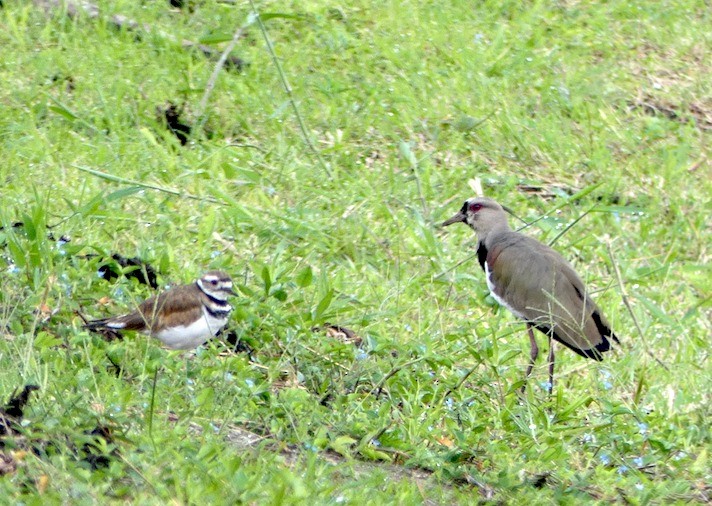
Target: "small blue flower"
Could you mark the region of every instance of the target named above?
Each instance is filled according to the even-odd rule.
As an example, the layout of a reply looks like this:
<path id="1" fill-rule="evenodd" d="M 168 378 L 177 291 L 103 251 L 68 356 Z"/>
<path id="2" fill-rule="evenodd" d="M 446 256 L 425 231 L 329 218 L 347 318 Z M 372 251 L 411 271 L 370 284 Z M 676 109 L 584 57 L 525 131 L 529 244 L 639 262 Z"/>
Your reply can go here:
<path id="1" fill-rule="evenodd" d="M 356 356 L 356 359 L 359 360 L 364 360 L 368 358 L 368 353 L 362 350 L 359 350 Z"/>
<path id="2" fill-rule="evenodd" d="M 637 467 L 642 467 L 643 465 L 643 458 L 641 457 L 637 457 L 632 460 L 633 464 Z"/>
<path id="3" fill-rule="evenodd" d="M 644 488 L 642 483 L 637 483 L 636 485 L 635 483 L 635 488 L 638 490 L 642 491 L 643 489 Z"/>
<path id="4" fill-rule="evenodd" d="M 210 255 L 212 259 L 216 258 L 216 257 L 220 256 L 221 252 L 216 250 L 213 250 Z"/>
<path id="5" fill-rule="evenodd" d="M 626 473 L 629 469 L 628 466 L 624 465 L 622 465 L 617 469 L 617 473 L 621 475 Z"/>
<path id="6" fill-rule="evenodd" d="M 645 423 L 641 422 L 638 423 L 639 433 L 642 435 L 647 435 L 649 426 Z"/>
<path id="7" fill-rule="evenodd" d="M 249 387 L 252 388 L 254 388 L 255 384 L 253 380 L 250 378 L 246 378 L 245 380 L 245 384 Z"/>
<path id="8" fill-rule="evenodd" d="M 379 447 L 381 446 L 381 442 L 377 439 L 375 438 L 371 440 L 370 443 L 372 446 Z"/>
<path id="9" fill-rule="evenodd" d="M 612 384 L 608 381 L 604 381 L 602 385 L 605 390 L 610 390 L 613 388 Z"/>
<path id="10" fill-rule="evenodd" d="M 600 460 L 602 464 L 606 465 L 610 464 L 610 457 L 606 454 L 602 454 L 599 456 L 599 460 Z"/>
<path id="11" fill-rule="evenodd" d="M 20 268 L 19 268 L 14 264 L 10 264 L 7 269 L 7 272 L 10 274 L 16 274 L 20 272 Z"/>

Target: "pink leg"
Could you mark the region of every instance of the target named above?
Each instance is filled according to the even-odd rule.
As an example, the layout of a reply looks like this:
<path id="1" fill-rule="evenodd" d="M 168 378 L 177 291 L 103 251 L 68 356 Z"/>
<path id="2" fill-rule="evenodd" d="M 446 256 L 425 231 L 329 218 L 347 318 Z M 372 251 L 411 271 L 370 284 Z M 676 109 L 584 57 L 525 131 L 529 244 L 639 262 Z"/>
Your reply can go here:
<path id="1" fill-rule="evenodd" d="M 549 394 L 551 394 L 553 390 L 554 380 L 554 367 L 555 359 L 554 344 L 553 340 L 551 336 L 549 336 L 549 352 L 548 356 L 549 372 Z"/>
<path id="2" fill-rule="evenodd" d="M 527 368 L 525 376 L 525 383 L 522 389 L 523 393 L 526 389 L 526 383 L 531 372 L 533 368 L 539 352 L 538 346 L 536 340 L 534 336 L 533 328 L 527 323 L 528 336 L 529 334 L 531 348 L 530 353 L 530 362 Z"/>

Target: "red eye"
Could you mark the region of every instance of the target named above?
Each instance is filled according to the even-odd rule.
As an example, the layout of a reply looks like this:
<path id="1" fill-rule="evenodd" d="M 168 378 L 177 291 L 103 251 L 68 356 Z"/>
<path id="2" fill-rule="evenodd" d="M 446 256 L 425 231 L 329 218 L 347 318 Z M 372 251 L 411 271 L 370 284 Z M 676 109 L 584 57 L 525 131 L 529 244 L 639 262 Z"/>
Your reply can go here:
<path id="1" fill-rule="evenodd" d="M 470 203 L 469 210 L 472 212 L 477 212 L 482 209 L 483 205 L 480 203 L 472 203 L 471 205 Z"/>

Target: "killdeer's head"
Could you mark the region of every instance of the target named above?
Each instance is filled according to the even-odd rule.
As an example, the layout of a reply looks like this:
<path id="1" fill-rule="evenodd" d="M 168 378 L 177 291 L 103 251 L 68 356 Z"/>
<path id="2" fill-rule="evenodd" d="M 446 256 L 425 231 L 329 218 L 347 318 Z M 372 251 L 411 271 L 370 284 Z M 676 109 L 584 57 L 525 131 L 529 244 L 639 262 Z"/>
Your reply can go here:
<path id="1" fill-rule="evenodd" d="M 205 294 L 214 299 L 222 301 L 227 300 L 230 295 L 236 295 L 236 293 L 233 289 L 233 284 L 231 278 L 227 273 L 220 271 L 208 271 L 196 281 L 198 286 Z"/>
<path id="2" fill-rule="evenodd" d="M 448 226 L 454 223 L 463 222 L 470 226 L 478 235 L 482 236 L 486 235 L 494 229 L 502 226 L 509 228 L 504 208 L 494 200 L 482 197 L 478 197 L 469 199 L 464 203 L 460 211 L 449 219 L 442 223 L 443 227 Z"/>

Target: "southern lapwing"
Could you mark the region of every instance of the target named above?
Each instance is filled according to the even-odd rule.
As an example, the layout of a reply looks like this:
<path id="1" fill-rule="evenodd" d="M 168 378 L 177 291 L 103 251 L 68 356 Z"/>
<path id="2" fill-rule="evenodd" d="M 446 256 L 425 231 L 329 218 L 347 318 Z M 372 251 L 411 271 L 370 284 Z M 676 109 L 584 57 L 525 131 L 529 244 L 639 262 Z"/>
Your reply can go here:
<path id="1" fill-rule="evenodd" d="M 168 348 L 185 350 L 198 347 L 218 333 L 226 324 L 232 308 L 227 301 L 228 297 L 235 294 L 230 276 L 220 271 L 209 271 L 193 283 L 172 288 L 141 303 L 135 311 L 121 316 L 91 321 L 84 326 L 90 331 L 136 331 L 152 335 L 161 341 Z"/>
<path id="2" fill-rule="evenodd" d="M 611 340 L 620 343 L 599 308 L 589 297 L 582 281 L 573 268 L 561 255 L 548 246 L 530 237 L 514 231 L 509 227 L 504 208 L 492 199 L 484 198 L 471 198 L 465 202 L 460 211 L 441 225 L 446 226 L 461 222 L 470 226 L 478 235 L 477 252 L 478 261 L 485 273 L 487 285 L 494 299 L 526 323 L 531 345 L 530 362 L 526 371 L 524 390 L 539 351 L 532 328 L 536 328 L 549 337 L 549 393 L 553 388 L 554 358 L 553 339 L 564 345 L 583 357 L 601 361 L 603 353 L 611 349 Z"/>

